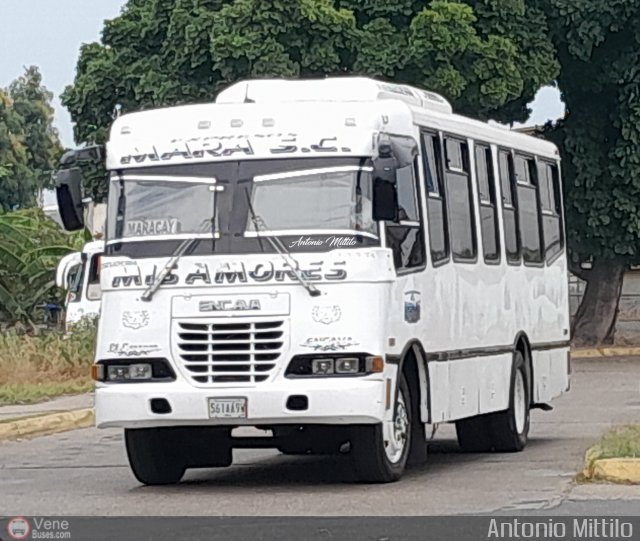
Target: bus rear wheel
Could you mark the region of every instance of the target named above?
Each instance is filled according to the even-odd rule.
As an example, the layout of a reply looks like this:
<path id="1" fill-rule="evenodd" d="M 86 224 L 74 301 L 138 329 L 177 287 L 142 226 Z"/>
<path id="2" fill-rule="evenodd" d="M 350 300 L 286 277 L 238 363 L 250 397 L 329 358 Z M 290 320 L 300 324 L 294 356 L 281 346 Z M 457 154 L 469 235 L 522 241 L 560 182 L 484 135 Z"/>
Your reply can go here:
<path id="1" fill-rule="evenodd" d="M 456 429 L 459 445 L 466 452 L 487 452 L 493 450 L 501 452 L 519 452 L 526 446 L 528 436 L 530 420 L 530 389 L 524 357 L 520 351 L 515 351 L 513 361 L 510 388 L 509 408 L 504 411 L 461 420 L 456 422 Z"/>
<path id="2" fill-rule="evenodd" d="M 377 483 L 385 483 L 397 481 L 405 471 L 411 445 L 412 429 L 412 413 L 410 392 L 404 374 L 401 373 L 395 401 L 392 420 L 374 425 L 366 425 L 354 427 L 352 434 L 352 447 L 351 452 L 358 477 L 362 482 Z"/>
<path id="3" fill-rule="evenodd" d="M 501 452 L 518 452 L 524 449 L 527 442 L 530 424 L 530 389 L 524 357 L 520 351 L 515 351 L 511 379 L 509 408 L 502 412 L 494 413 L 489 416 L 489 426 L 492 437 L 494 450 Z"/>

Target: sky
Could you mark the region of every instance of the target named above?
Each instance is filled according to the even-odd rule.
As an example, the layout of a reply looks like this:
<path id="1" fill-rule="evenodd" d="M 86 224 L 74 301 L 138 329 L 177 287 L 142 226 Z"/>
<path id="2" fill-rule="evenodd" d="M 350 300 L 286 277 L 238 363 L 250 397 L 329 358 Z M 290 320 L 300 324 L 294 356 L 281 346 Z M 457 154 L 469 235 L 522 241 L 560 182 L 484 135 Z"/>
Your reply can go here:
<path id="1" fill-rule="evenodd" d="M 54 93 L 55 125 L 58 129 L 63 144 L 68 147 L 74 147 L 72 123 L 68 113 L 60 104 L 59 95 L 74 79 L 76 65 L 81 44 L 99 41 L 104 20 L 116 17 L 127 0 L 0 0 L 0 88 L 7 86 L 24 72 L 24 67 L 35 65 L 40 68 L 45 86 Z M 562 116 L 564 109 L 557 90 L 549 87 L 541 89 L 532 105 L 533 113 L 526 125 L 541 124 L 548 120 Z"/>

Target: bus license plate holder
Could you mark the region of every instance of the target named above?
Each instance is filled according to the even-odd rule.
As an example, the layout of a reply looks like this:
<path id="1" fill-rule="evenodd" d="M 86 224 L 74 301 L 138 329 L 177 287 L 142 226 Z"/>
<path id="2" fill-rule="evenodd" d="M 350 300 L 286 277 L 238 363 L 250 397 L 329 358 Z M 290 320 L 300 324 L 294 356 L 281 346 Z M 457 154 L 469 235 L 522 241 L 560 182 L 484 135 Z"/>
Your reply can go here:
<path id="1" fill-rule="evenodd" d="M 209 418 L 216 419 L 226 419 L 247 418 L 247 397 L 226 397 L 224 398 L 208 398 L 208 404 Z"/>

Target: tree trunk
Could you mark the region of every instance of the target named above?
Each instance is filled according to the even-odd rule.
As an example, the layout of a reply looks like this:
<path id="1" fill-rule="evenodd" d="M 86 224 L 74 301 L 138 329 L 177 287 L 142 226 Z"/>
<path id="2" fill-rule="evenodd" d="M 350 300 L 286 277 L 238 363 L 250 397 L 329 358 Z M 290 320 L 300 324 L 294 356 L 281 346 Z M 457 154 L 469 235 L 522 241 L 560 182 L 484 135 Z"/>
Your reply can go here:
<path id="1" fill-rule="evenodd" d="M 594 346 L 613 343 L 624 274 L 627 268 L 625 264 L 615 261 L 603 261 L 595 260 L 591 270 L 584 273 L 583 277 L 588 283 L 581 303 L 574 319 L 572 333 L 574 345 L 582 347 L 589 346 Z"/>

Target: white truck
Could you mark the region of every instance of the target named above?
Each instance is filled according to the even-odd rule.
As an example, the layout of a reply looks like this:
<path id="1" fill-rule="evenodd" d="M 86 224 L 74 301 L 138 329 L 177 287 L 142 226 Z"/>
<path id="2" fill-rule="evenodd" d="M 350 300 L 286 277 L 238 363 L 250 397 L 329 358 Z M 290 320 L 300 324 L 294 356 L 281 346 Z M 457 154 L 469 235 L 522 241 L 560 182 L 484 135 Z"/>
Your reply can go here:
<path id="1" fill-rule="evenodd" d="M 104 241 L 99 240 L 86 243 L 81 252 L 73 252 L 62 258 L 58 265 L 56 273 L 56 285 L 67 292 L 65 299 L 65 315 L 64 320 L 65 332 L 71 332 L 73 327 L 85 319 L 97 319 L 100 312 L 101 300 L 100 277 L 100 259 L 104 252 Z"/>
<path id="2" fill-rule="evenodd" d="M 431 426 L 455 421 L 460 445 L 468 451 L 519 451 L 526 445 L 531 407 L 547 408 L 547 402 L 568 389 L 569 355 L 568 285 L 558 150 L 552 143 L 456 115 L 444 98 L 424 90 L 362 78 L 332 78 L 310 81 L 256 80 L 237 83 L 219 94 L 216 103 L 175 107 L 127 114 L 115 120 L 106 149 L 106 165 L 111 174 L 105 250 L 100 273 L 102 300 L 94 373 L 97 427 L 123 427 L 131 470 L 145 484 L 177 483 L 188 468 L 230 466 L 234 447 L 274 447 L 286 453 L 342 453 L 350 455 L 361 480 L 375 482 L 397 481 L 408 464 L 424 462 Z M 57 174 L 58 202 L 68 228 L 82 227 L 81 172 L 73 166 Z M 272 437 L 236 437 L 231 431 L 245 425 L 268 430 Z"/>

